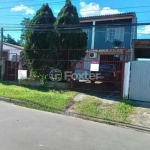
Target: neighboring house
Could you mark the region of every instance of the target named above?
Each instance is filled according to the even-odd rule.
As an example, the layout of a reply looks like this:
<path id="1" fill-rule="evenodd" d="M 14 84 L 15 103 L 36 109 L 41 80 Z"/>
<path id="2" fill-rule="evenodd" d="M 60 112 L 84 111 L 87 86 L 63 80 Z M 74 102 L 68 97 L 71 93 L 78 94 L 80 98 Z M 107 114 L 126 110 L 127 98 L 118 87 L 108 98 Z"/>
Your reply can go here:
<path id="1" fill-rule="evenodd" d="M 131 59 L 132 61 L 139 60 L 150 60 L 150 39 L 134 39 L 132 43 L 132 48 Z"/>
<path id="2" fill-rule="evenodd" d="M 17 61 L 18 62 L 20 57 L 20 53 L 25 49 L 23 47 L 11 44 L 7 43 L 3 43 L 3 57 L 7 58 L 6 59 L 6 60 L 11 61 Z"/>
<path id="3" fill-rule="evenodd" d="M 3 41 L 3 46 L 2 57 L 4 57 L 5 63 L 3 70 L 4 74 L 3 76 L 4 78 L 2 79 L 7 80 L 17 80 L 18 72 L 18 65 L 20 61 L 20 56 L 22 53 L 24 49 L 24 48 L 19 46 L 7 43 L 4 43 Z"/>
<path id="4" fill-rule="evenodd" d="M 137 29 L 136 25 L 131 25 L 137 23 L 137 18 L 135 13 L 134 12 L 131 12 L 127 13 L 117 14 L 100 16 L 84 17 L 80 18 L 80 23 L 83 31 L 87 33 L 88 38 L 86 55 L 83 61 L 77 64 L 75 69 L 77 72 L 90 71 L 90 65 L 92 60 L 101 61 L 105 56 L 106 62 L 109 54 L 109 51 L 111 51 L 115 49 L 114 41 L 119 39 L 120 43 L 119 49 L 121 50 L 124 48 L 129 51 L 131 52 L 132 46 L 132 40 L 137 38 Z M 100 54 L 104 51 L 107 53 L 104 57 Z M 126 56 L 126 60 L 130 60 L 131 55 L 127 55 L 129 56 Z M 118 59 L 122 60 L 122 55 L 120 55 Z"/>

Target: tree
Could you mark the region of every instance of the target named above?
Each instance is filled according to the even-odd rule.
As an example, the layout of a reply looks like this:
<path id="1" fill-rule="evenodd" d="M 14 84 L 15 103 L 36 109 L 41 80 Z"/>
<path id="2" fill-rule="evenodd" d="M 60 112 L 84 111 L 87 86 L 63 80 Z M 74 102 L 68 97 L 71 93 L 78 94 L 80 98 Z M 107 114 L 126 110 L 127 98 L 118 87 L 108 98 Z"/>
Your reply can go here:
<path id="1" fill-rule="evenodd" d="M 19 43 L 15 41 L 15 39 L 10 36 L 12 35 L 7 34 L 7 36 L 4 36 L 3 40 L 4 38 L 4 42 L 16 45 L 19 45 Z"/>
<path id="2" fill-rule="evenodd" d="M 23 26 L 22 32 L 20 38 L 19 42 L 18 40 L 19 45 L 24 46 L 25 42 L 25 32 L 28 28 L 30 22 L 30 18 L 24 18 L 20 24 Z"/>
<path id="3" fill-rule="evenodd" d="M 76 7 L 72 5 L 71 1 L 70 0 L 66 0 L 64 7 L 63 7 L 58 15 L 57 19 L 55 23 L 55 27 L 57 30 L 57 47 L 63 49 L 65 49 L 59 53 L 59 58 L 64 59 L 66 59 L 66 56 L 70 55 L 69 56 L 69 60 L 79 60 L 85 56 L 85 52 L 87 44 L 87 37 L 86 33 L 82 32 L 82 30 L 80 27 L 79 23 L 79 19 Z M 63 62 L 62 67 L 64 69 L 66 69 L 66 64 L 65 66 Z M 70 49 L 75 49 L 69 51 L 69 55 L 67 49 L 68 50 Z"/>
<path id="4" fill-rule="evenodd" d="M 54 43 L 55 39 L 55 33 L 51 32 L 54 28 L 53 25 L 56 19 L 55 18 L 52 11 L 49 6 L 48 4 L 43 4 L 41 8 L 37 11 L 36 15 L 31 19 L 28 27 L 26 31 L 25 32 L 25 57 L 29 68 L 33 71 L 38 75 L 43 73 L 42 69 L 48 69 L 49 66 L 50 68 L 50 62 L 44 60 L 50 60 L 52 56 L 52 55 L 56 54 L 55 51 L 56 50 L 55 47 Z"/>

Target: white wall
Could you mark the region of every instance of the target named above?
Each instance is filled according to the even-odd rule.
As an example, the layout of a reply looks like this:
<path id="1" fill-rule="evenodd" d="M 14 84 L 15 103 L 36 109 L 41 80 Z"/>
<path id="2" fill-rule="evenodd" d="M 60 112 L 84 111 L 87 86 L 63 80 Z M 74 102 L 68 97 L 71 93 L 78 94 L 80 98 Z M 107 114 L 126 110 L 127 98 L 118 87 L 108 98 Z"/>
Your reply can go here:
<path id="1" fill-rule="evenodd" d="M 19 59 L 20 55 L 20 52 L 23 51 L 14 47 L 9 46 L 4 44 L 3 47 L 3 51 L 8 51 L 8 60 L 11 61 L 13 60 L 13 56 L 14 54 L 16 57 L 16 54 Z M 14 58 L 15 60 L 16 58 L 17 57 Z"/>
<path id="2" fill-rule="evenodd" d="M 125 63 L 125 67 L 124 76 L 124 82 L 123 93 L 123 97 L 128 97 L 129 93 L 129 87 L 130 83 L 129 85 L 130 79 L 130 62 L 126 62 L 128 63 Z"/>

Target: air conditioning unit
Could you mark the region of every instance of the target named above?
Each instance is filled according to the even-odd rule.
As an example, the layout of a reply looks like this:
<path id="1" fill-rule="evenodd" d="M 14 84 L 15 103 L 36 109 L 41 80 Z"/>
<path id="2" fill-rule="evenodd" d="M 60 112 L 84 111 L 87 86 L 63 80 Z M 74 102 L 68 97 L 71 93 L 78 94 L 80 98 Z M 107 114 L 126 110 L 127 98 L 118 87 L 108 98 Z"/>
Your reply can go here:
<path id="1" fill-rule="evenodd" d="M 90 52 L 89 54 L 89 58 L 97 58 L 97 52 Z"/>

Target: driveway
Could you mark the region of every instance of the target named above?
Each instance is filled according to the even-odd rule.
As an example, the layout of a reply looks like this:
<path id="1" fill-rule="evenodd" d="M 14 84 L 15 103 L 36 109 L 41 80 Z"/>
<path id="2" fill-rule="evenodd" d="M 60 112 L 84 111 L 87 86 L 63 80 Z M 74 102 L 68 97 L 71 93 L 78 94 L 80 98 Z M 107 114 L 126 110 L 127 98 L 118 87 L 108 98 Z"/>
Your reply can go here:
<path id="1" fill-rule="evenodd" d="M 15 105 L 3 102 L 0 101 L 0 149 L 3 150 L 134 150 L 132 149 L 139 150 L 145 150 L 149 149 L 150 145 L 150 134 L 140 132 L 129 129 L 122 128 L 93 122 L 56 114 L 20 107 Z"/>

